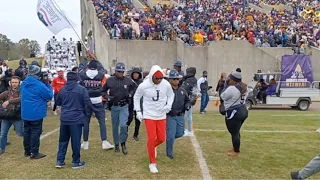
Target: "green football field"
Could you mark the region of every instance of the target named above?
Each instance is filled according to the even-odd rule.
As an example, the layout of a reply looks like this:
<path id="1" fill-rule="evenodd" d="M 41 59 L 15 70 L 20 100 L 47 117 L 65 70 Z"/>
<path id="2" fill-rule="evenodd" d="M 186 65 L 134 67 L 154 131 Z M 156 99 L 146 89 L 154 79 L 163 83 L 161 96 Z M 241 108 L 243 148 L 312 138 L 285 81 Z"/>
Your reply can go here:
<path id="1" fill-rule="evenodd" d="M 219 113 L 213 111 L 203 115 L 194 113 L 193 117 L 194 121 L 195 138 L 183 137 L 177 140 L 175 144 L 175 159 L 172 160 L 166 157 L 165 144 L 160 145 L 158 149 L 158 174 L 149 174 L 148 159 L 146 147 L 146 135 L 143 123 L 140 131 L 140 141 L 132 141 L 133 125 L 129 128 L 129 136 L 127 144 L 129 154 L 125 156 L 121 153 L 116 153 L 111 150 L 102 150 L 97 119 L 91 119 L 90 134 L 90 149 L 81 151 L 82 159 L 88 164 L 84 168 L 75 170 L 71 168 L 71 149 L 69 148 L 66 161 L 67 165 L 65 169 L 55 169 L 56 155 L 58 147 L 59 127 L 59 121 L 58 116 L 52 116 L 50 111 L 44 122 L 44 130 L 41 142 L 41 152 L 48 155 L 45 159 L 31 160 L 23 156 L 22 138 L 15 135 L 12 128 L 9 135 L 9 139 L 12 144 L 7 147 L 7 152 L 0 156 L 1 172 L 0 178 L 9 179 L 203 179 L 203 174 L 214 179 L 290 179 L 289 171 L 303 168 L 319 151 L 320 135 L 314 131 L 320 126 L 320 117 L 318 112 L 314 111 L 303 112 L 291 110 L 251 110 L 241 132 L 241 154 L 239 158 L 231 158 L 227 157 L 227 151 L 231 146 L 231 139 L 226 129 L 224 119 Z M 107 112 L 108 116 L 107 125 L 108 139 L 112 144 L 110 112 Z M 201 148 L 194 148 L 195 141 L 199 144 Z M 318 174 L 310 179 L 320 179 Z M 204 159 L 198 156 L 200 151 Z"/>

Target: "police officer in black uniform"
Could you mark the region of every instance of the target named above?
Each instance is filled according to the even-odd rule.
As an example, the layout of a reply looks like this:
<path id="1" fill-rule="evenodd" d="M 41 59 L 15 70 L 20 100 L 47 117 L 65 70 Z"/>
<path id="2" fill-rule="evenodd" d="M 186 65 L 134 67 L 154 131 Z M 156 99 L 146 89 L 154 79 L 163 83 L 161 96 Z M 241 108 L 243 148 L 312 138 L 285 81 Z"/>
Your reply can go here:
<path id="1" fill-rule="evenodd" d="M 129 98 L 133 97 L 134 92 L 137 86 L 132 79 L 124 76 L 125 68 L 125 64 L 120 62 L 116 64 L 115 71 L 115 75 L 109 78 L 105 84 L 102 89 L 102 94 L 108 101 L 111 112 L 112 128 L 113 132 L 113 136 L 115 147 L 115 152 L 120 152 L 119 146 L 119 142 L 121 145 L 123 154 L 127 154 L 128 152 L 126 147 L 126 143 L 128 135 L 128 128 L 127 124 L 129 113 L 128 108 Z M 107 95 L 107 90 L 110 90 L 109 95 Z M 119 134 L 119 124 L 120 126 L 120 137 Z"/>
<path id="2" fill-rule="evenodd" d="M 139 133 L 140 123 L 141 123 L 136 117 L 136 111 L 132 110 L 134 109 L 133 100 L 133 95 L 129 100 L 129 115 L 127 124 L 129 127 L 132 121 L 133 121 L 133 117 L 135 117 L 135 129 L 133 137 L 134 140 L 139 141 L 139 136 L 138 138 Z M 133 67 L 131 71 L 131 78 L 135 83 L 137 86 L 141 83 L 143 82 L 143 78 L 142 69 L 139 67 Z M 141 101 L 140 105 L 142 108 L 142 98 Z"/>
<path id="3" fill-rule="evenodd" d="M 173 90 L 174 94 L 175 94 L 174 99 L 171 110 L 167 115 L 166 134 L 167 134 L 166 145 L 166 151 L 167 155 L 170 159 L 174 159 L 173 152 L 173 146 L 175 139 L 176 139 L 183 136 L 184 134 L 184 117 L 185 111 L 188 111 L 191 107 L 192 106 L 187 92 L 184 88 L 180 87 L 179 86 L 179 82 L 182 77 L 177 70 L 171 70 L 168 78 Z"/>

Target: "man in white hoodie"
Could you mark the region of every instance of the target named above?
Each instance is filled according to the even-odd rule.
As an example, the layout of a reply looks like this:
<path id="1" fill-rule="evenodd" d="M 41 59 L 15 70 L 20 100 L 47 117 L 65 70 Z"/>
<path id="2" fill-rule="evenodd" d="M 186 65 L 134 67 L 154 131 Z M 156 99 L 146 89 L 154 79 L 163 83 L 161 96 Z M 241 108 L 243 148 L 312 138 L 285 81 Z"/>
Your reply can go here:
<path id="1" fill-rule="evenodd" d="M 164 75 L 161 68 L 157 65 L 154 65 L 151 69 L 148 77 L 140 84 L 135 93 L 134 98 L 134 109 L 137 113 L 136 117 L 141 121 L 144 119 L 147 133 L 147 146 L 149 157 L 150 162 L 149 167 L 151 173 L 158 173 L 156 165 L 156 147 L 161 144 L 166 140 L 166 114 L 170 112 L 172 104 L 174 100 L 174 95 L 173 91 L 169 82 L 163 79 Z M 143 96 L 143 113 L 142 115 L 140 104 L 140 100 Z"/>

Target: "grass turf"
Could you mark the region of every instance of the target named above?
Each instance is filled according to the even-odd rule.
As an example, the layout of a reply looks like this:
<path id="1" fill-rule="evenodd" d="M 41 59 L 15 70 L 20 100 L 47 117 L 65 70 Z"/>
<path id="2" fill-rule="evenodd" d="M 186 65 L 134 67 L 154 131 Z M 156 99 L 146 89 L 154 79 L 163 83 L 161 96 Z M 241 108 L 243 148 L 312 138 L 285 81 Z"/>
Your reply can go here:
<path id="1" fill-rule="evenodd" d="M 315 133 L 304 133 L 258 132 L 249 132 L 245 131 L 241 132 L 241 158 L 229 158 L 227 155 L 227 150 L 232 147 L 231 137 L 227 131 L 214 132 L 204 130 L 226 130 L 224 117 L 217 115 L 217 113 L 209 113 L 205 115 L 194 114 L 195 133 L 199 142 L 208 165 L 209 170 L 212 176 L 217 179 L 290 179 L 289 171 L 303 168 L 311 159 L 319 153 L 317 144 L 319 144 L 319 134 L 314 131 L 320 126 L 320 120 L 319 116 L 307 116 L 316 112 L 300 112 L 289 110 L 278 111 L 258 110 L 253 110 L 249 112 L 249 117 L 243 125 L 242 130 L 279 131 L 312 131 Z M 319 179 L 320 175 L 315 175 L 312 179 Z M 283 115 L 277 117 L 270 115 Z M 284 115 L 292 115 L 289 118 Z M 299 115 L 295 117 L 293 115 Z"/>
<path id="2" fill-rule="evenodd" d="M 90 134 L 89 138 L 90 145 L 90 149 L 81 151 L 82 160 L 86 162 L 87 166 L 81 169 L 75 170 L 71 169 L 71 158 L 72 154 L 69 146 L 66 161 L 67 165 L 65 169 L 55 169 L 56 157 L 58 146 L 59 132 L 45 138 L 41 142 L 40 152 L 47 154 L 46 158 L 38 160 L 31 160 L 23 157 L 23 153 L 22 138 L 18 137 L 11 131 L 9 137 L 12 144 L 8 146 L 5 154 L 1 155 L 0 159 L 2 164 L 1 171 L 6 173 L 1 173 L 0 178 L 21 179 L 21 178 L 36 179 L 102 179 L 106 178 L 111 179 L 176 179 L 177 177 L 183 179 L 200 179 L 201 175 L 197 160 L 189 138 L 184 137 L 176 141 L 175 148 L 175 159 L 173 160 L 166 157 L 165 148 L 165 144 L 160 145 L 158 149 L 158 169 L 160 173 L 155 175 L 150 174 L 148 166 L 149 159 L 147 155 L 145 130 L 144 125 L 141 125 L 140 138 L 138 142 L 132 140 L 133 130 L 134 126 L 131 124 L 127 145 L 129 153 L 126 157 L 121 153 L 116 153 L 111 150 L 102 150 L 98 123 L 96 119 L 92 119 L 90 126 Z M 44 122 L 44 133 L 56 129 L 59 125 L 58 118 L 50 115 Z M 110 118 L 107 121 L 108 141 L 112 143 L 111 127 Z M 14 171 L 10 170 L 14 167 Z"/>
<path id="3" fill-rule="evenodd" d="M 131 139 L 134 125 L 131 125 L 127 145 L 129 153 L 126 157 L 120 153 L 114 154 L 113 150 L 105 151 L 101 149 L 101 144 L 97 119 L 92 119 L 90 127 L 90 150 L 81 152 L 82 158 L 87 163 L 87 167 L 77 170 L 71 169 L 71 151 L 69 147 L 66 162 L 68 166 L 64 169 L 55 169 L 56 156 L 59 132 L 45 138 L 41 142 L 40 151 L 48 155 L 45 159 L 31 161 L 23 156 L 22 138 L 18 137 L 11 131 L 8 138 L 12 143 L 7 149 L 6 153 L 0 156 L 1 166 L 1 173 L 0 178 L 21 179 L 91 179 L 201 179 L 201 173 L 192 144 L 188 137 L 183 137 L 175 142 L 175 159 L 171 160 L 166 157 L 164 143 L 158 149 L 158 164 L 159 174 L 151 175 L 148 169 L 148 158 L 146 149 L 145 130 L 144 125 L 141 126 L 140 141 L 136 142 Z M 195 113 L 193 117 L 196 136 L 200 144 L 211 175 L 216 179 L 290 179 L 289 170 L 301 169 L 318 153 L 319 133 L 280 133 L 242 132 L 241 158 L 229 159 L 225 152 L 231 147 L 230 135 L 225 131 L 212 132 L 204 130 L 226 130 L 224 119 L 215 112 L 210 112 L 205 115 Z M 313 112 L 301 112 L 289 110 L 278 111 L 266 110 L 251 110 L 242 130 L 297 131 L 315 131 L 320 125 L 320 120 L 318 116 L 301 116 L 305 114 L 317 114 Z M 44 134 L 53 130 L 59 126 L 59 119 L 50 113 L 44 122 Z M 108 140 L 112 142 L 110 117 L 107 121 L 108 131 Z M 295 115 L 300 115 L 296 117 L 275 117 L 270 115 Z M 319 174 L 310 179 L 320 179 Z"/>
<path id="4" fill-rule="evenodd" d="M 7 64 L 10 68 L 15 69 L 19 67 L 19 63 L 20 59 L 18 60 L 12 60 L 7 62 Z M 42 65 L 42 62 L 43 58 L 28 58 L 24 59 L 26 60 L 28 65 L 32 63 L 31 62 L 36 60 L 36 62 L 37 60 L 39 64 Z"/>

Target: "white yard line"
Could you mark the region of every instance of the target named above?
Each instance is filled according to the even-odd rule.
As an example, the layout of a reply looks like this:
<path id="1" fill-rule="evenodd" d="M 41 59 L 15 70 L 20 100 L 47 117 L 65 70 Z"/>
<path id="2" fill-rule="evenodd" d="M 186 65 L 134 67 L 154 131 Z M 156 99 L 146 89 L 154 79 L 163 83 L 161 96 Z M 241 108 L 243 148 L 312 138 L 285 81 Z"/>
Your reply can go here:
<path id="1" fill-rule="evenodd" d="M 241 130 L 241 132 L 245 132 L 258 133 L 297 133 L 295 134 L 302 133 L 316 133 L 316 131 L 292 131 L 276 130 Z M 216 129 L 218 130 L 208 129 L 195 129 L 195 131 L 208 132 L 227 132 L 227 130 L 220 130 Z"/>
<path id="2" fill-rule="evenodd" d="M 41 140 L 51 135 L 60 130 L 60 126 L 59 128 L 57 128 L 45 134 L 40 136 L 40 140 Z"/>
<path id="3" fill-rule="evenodd" d="M 205 159 L 203 156 L 203 153 L 201 149 L 200 145 L 197 139 L 196 140 L 196 136 L 195 135 L 191 137 L 191 141 L 193 145 L 199 164 L 201 171 L 202 176 L 204 180 L 210 180 L 214 179 L 210 176 L 209 170 Z"/>
<path id="4" fill-rule="evenodd" d="M 271 115 L 269 116 L 276 117 L 296 117 L 311 116 L 320 116 L 320 114 L 297 114 L 293 115 Z"/>

